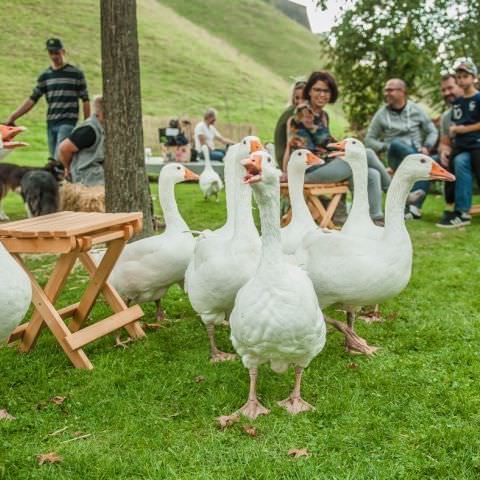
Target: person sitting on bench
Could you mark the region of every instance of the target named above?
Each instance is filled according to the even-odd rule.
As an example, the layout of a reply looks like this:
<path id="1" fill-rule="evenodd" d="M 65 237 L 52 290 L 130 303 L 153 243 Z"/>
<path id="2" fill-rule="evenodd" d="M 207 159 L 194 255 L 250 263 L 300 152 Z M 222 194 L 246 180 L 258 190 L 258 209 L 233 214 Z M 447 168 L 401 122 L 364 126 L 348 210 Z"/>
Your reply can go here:
<path id="1" fill-rule="evenodd" d="M 219 149 L 215 148 L 215 140 L 218 140 L 227 146 L 235 143 L 236 142 L 221 135 L 214 125 L 217 118 L 217 114 L 216 110 L 212 108 L 208 108 L 205 113 L 202 121 L 197 124 L 194 131 L 195 148 L 201 157 L 201 151 L 203 144 L 208 146 L 210 153 L 210 159 L 213 160 L 221 161 L 225 155 L 226 151 L 223 149 Z"/>

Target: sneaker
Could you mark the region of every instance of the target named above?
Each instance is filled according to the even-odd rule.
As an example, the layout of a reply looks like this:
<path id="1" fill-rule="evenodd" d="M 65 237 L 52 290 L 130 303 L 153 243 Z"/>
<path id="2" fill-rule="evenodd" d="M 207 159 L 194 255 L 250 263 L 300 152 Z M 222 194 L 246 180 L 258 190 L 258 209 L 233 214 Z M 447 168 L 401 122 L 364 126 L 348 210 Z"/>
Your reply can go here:
<path id="1" fill-rule="evenodd" d="M 421 210 L 417 207 L 413 205 L 408 205 L 405 209 L 404 219 L 407 220 L 417 220 L 421 219 L 422 215 Z"/>
<path id="2" fill-rule="evenodd" d="M 462 220 L 471 221 L 472 217 L 469 213 L 465 212 L 461 212 L 461 213 L 460 217 L 461 215 Z"/>
<path id="3" fill-rule="evenodd" d="M 436 225 L 437 227 L 444 228 L 457 228 L 465 226 L 470 225 L 471 221 L 463 217 L 461 212 L 456 212 L 444 211 L 442 218 Z"/>
<path id="4" fill-rule="evenodd" d="M 372 220 L 375 225 L 380 227 L 384 227 L 385 226 L 385 222 L 383 217 L 379 217 L 381 218 L 374 219 Z"/>

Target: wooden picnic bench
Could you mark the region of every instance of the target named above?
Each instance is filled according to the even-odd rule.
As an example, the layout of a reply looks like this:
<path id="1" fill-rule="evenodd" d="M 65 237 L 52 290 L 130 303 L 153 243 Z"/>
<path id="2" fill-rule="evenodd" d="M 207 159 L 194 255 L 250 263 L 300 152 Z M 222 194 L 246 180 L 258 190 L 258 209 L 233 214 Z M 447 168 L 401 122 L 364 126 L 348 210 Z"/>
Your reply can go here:
<path id="1" fill-rule="evenodd" d="M 138 212 L 134 213 L 101 213 L 64 211 L 58 213 L 2 224 L 0 226 L 0 241 L 26 271 L 32 283 L 32 301 L 35 308 L 30 321 L 17 327 L 10 336 L 9 343 L 20 340 L 19 350 L 26 352 L 32 349 L 44 323 L 50 329 L 60 345 L 75 367 L 79 368 L 92 369 L 92 365 L 82 348 L 89 343 L 123 327 L 133 339 L 146 336 L 137 320 L 143 316 L 143 311 L 137 304 L 129 308 L 107 280 L 127 241 L 142 228 L 142 214 Z M 57 310 L 54 305 L 60 294 L 77 260 L 81 262 L 90 276 L 90 280 L 79 302 Z M 41 287 L 20 256 L 21 253 L 40 254 L 58 254 L 59 257 L 45 288 Z M 111 316 L 83 327 L 101 291 L 114 312 Z M 92 246 L 105 242 L 107 248 L 100 262 L 96 262 L 89 251 Z M 65 322 L 67 318 L 72 318 L 68 326 Z"/>
<path id="2" fill-rule="evenodd" d="M 349 191 L 349 184 L 346 180 L 345 182 L 320 184 L 304 184 L 304 192 L 305 200 L 316 223 L 323 228 L 336 228 L 332 219 L 336 209 L 341 199 L 342 195 Z M 291 207 L 286 214 L 282 217 L 282 226 L 286 225 L 290 222 L 292 213 Z M 288 196 L 288 183 L 281 183 L 280 190 L 282 196 Z M 330 203 L 326 209 L 320 200 L 319 196 L 326 196 L 330 197 Z"/>

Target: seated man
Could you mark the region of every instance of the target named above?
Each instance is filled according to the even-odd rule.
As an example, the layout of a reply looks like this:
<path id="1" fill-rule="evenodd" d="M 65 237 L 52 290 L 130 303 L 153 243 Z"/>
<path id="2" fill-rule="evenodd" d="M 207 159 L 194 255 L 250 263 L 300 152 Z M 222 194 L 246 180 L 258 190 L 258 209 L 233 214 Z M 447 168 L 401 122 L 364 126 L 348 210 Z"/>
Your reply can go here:
<path id="1" fill-rule="evenodd" d="M 194 131 L 195 145 L 196 150 L 201 156 L 201 147 L 206 144 L 209 149 L 211 160 L 216 160 L 221 161 L 225 155 L 225 150 L 221 149 L 216 149 L 214 141 L 218 140 L 226 145 L 231 145 L 235 143 L 233 140 L 223 137 L 213 124 L 216 122 L 217 114 L 216 110 L 210 107 L 205 113 L 202 121 L 197 124 Z"/>
<path id="2" fill-rule="evenodd" d="M 365 139 L 366 146 L 371 148 L 378 153 L 386 152 L 389 167 L 395 171 L 406 156 L 410 154 L 420 152 L 428 155 L 438 140 L 438 133 L 433 123 L 419 105 L 407 99 L 407 91 L 405 82 L 400 79 L 389 79 L 386 84 L 384 90 L 386 105 L 382 107 L 376 112 L 368 129 Z M 423 194 L 416 202 L 409 206 L 410 213 L 406 218 L 421 219 L 421 209 L 424 199 Z M 429 188 L 429 181 L 419 181 L 414 185 L 413 190 L 422 190 L 426 194 Z"/>
<path id="3" fill-rule="evenodd" d="M 65 176 L 70 175 L 72 183 L 80 183 L 86 186 L 104 185 L 104 171 L 103 167 L 104 157 L 104 121 L 103 100 L 101 96 L 97 96 L 94 100 L 94 113 L 86 120 L 75 128 L 71 134 L 59 144 L 58 151 L 59 159 L 63 164 L 65 168 Z"/>

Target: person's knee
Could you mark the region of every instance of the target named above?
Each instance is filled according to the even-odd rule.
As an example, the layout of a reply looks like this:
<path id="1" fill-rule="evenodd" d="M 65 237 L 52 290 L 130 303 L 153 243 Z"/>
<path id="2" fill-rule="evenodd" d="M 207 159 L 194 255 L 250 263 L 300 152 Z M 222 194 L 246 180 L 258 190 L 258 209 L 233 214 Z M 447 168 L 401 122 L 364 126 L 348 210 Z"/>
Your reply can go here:
<path id="1" fill-rule="evenodd" d="M 374 187 L 381 189 L 381 179 L 380 174 L 376 169 L 370 168 L 368 170 L 368 185 Z"/>

